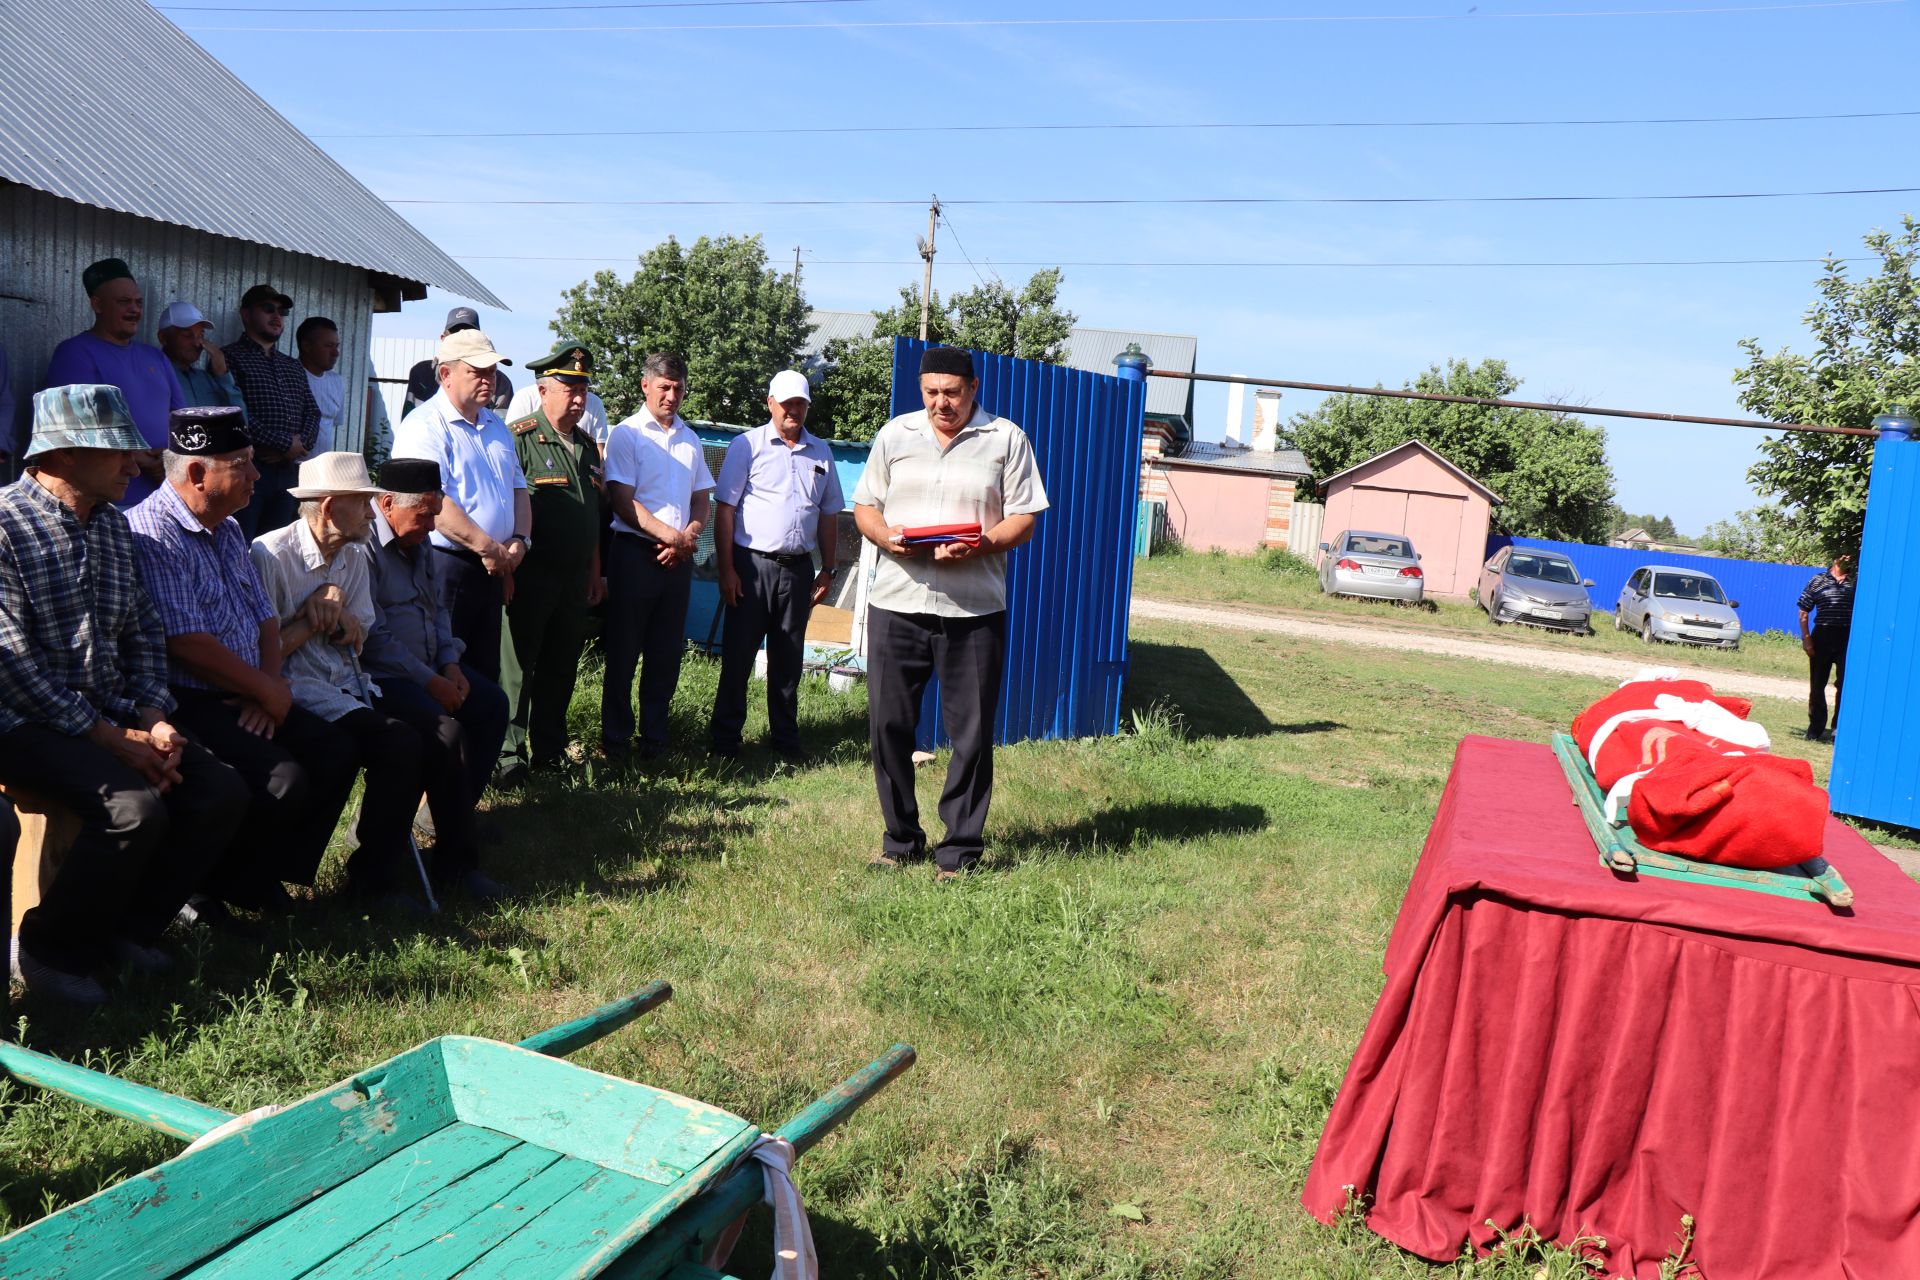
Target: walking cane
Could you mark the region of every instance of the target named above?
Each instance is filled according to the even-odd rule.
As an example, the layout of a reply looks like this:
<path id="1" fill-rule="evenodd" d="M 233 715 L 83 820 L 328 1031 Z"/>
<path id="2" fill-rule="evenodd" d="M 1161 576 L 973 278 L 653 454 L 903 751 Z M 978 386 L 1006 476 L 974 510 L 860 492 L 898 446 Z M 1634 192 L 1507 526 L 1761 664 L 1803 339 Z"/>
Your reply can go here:
<path id="1" fill-rule="evenodd" d="M 421 882 L 429 914 L 437 914 L 439 905 L 432 889 L 417 842 L 409 829 L 407 838 L 412 857 Z M 371 709 L 372 703 L 372 693 L 370 684 L 360 664 L 356 650 L 349 643 L 346 647 L 352 668 L 363 700 Z"/>

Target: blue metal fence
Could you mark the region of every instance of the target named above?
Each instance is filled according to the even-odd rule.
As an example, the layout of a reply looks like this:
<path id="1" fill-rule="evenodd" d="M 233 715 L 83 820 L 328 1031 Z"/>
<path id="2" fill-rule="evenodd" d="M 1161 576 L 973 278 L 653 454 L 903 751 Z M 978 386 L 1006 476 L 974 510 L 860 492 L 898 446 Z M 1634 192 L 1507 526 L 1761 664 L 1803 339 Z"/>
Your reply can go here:
<path id="1" fill-rule="evenodd" d="M 1920 545 L 1911 532 L 1920 507 L 1920 443 L 1883 441 L 1875 448 L 1848 652 L 1843 722 L 1837 727 L 1829 790 L 1834 811 L 1908 827 L 1920 827 L 1920 713 L 1920 596 L 1912 588 L 1920 569 Z"/>
<path id="2" fill-rule="evenodd" d="M 1656 564 L 1692 569 L 1713 576 L 1737 605 L 1744 634 L 1777 630 L 1798 636 L 1798 596 L 1819 567 L 1788 565 L 1658 551 L 1645 551 L 1500 535 L 1489 536 L 1485 554 L 1488 559 L 1503 546 L 1514 545 L 1552 550 L 1571 557 L 1583 576 L 1595 582 L 1588 592 L 1593 607 L 1611 612 L 1628 577 L 1641 566 Z"/>
<path id="3" fill-rule="evenodd" d="M 1050 505 L 1038 519 L 1036 536 L 1009 557 L 1007 654 L 996 742 L 1115 734 L 1127 664 L 1127 636 L 1145 392 L 1144 383 L 1044 363 L 974 352 L 982 406 L 1021 425 L 1031 441 Z M 892 410 L 895 415 L 921 409 L 916 368 L 926 343 L 895 339 Z M 920 726 L 923 748 L 940 739 L 936 691 L 930 690 Z"/>

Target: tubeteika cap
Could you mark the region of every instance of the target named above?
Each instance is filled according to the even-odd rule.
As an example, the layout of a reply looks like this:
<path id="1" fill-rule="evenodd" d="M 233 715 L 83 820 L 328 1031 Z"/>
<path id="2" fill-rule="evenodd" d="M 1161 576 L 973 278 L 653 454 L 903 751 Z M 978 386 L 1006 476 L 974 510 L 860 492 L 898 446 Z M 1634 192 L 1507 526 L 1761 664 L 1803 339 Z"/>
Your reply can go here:
<path id="1" fill-rule="evenodd" d="M 237 452 L 252 446 L 253 441 L 242 410 L 236 406 L 192 406 L 171 411 L 169 422 L 169 449 L 176 453 L 195 456 L 218 456 Z"/>
<path id="2" fill-rule="evenodd" d="M 919 365 L 919 374 L 958 375 L 971 381 L 977 379 L 971 353 L 965 349 L 946 346 L 931 346 L 923 352 Z"/>
<path id="3" fill-rule="evenodd" d="M 34 394 L 32 436 L 21 458 L 26 461 L 46 452 L 69 448 L 143 451 L 150 448 L 136 429 L 124 395 L 118 387 L 105 384 L 73 384 L 46 389 Z"/>
<path id="4" fill-rule="evenodd" d="M 510 365 L 514 363 L 497 352 L 490 340 L 481 330 L 474 328 L 450 333 L 443 337 L 438 348 L 436 358 L 439 364 L 463 362 L 477 368 L 491 368 L 498 364 Z"/>
<path id="5" fill-rule="evenodd" d="M 301 462 L 298 473 L 298 485 L 286 491 L 298 501 L 333 496 L 373 496 L 379 492 L 369 476 L 363 454 L 345 451 L 333 451 L 319 454 Z"/>
<path id="6" fill-rule="evenodd" d="M 781 403 L 794 398 L 799 398 L 811 402 L 810 386 L 804 374 L 794 370 L 784 370 L 774 375 L 769 385 L 768 392 L 769 398 Z"/>
<path id="7" fill-rule="evenodd" d="M 94 262 L 84 269 L 82 276 L 83 287 L 90 298 L 105 284 L 119 278 L 133 279 L 133 273 L 126 262 L 118 258 L 108 258 Z"/>
<path id="8" fill-rule="evenodd" d="M 442 491 L 443 485 L 439 463 L 433 459 L 390 458 L 381 465 L 378 478 L 378 487 L 385 492 L 401 494 L 422 494 Z"/>

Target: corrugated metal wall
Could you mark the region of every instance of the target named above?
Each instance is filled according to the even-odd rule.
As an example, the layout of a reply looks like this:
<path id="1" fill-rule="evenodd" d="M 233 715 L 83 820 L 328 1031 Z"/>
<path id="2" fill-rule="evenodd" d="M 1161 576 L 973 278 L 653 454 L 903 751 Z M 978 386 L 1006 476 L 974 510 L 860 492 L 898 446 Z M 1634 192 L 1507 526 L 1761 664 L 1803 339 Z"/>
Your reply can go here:
<path id="1" fill-rule="evenodd" d="M 1848 654 L 1842 721 L 1837 725 L 1829 790 L 1834 811 L 1908 827 L 1920 827 L 1920 656 L 1920 595 L 1912 587 L 1920 573 L 1920 544 L 1913 536 L 1914 521 L 1920 516 L 1920 443 L 1887 443 L 1875 448 Z"/>
<path id="2" fill-rule="evenodd" d="M 1035 538 L 1010 556 L 1008 579 L 1008 647 L 996 742 L 1115 734 L 1127 664 L 1127 632 L 1145 394 L 1144 384 L 1059 366 L 974 352 L 980 377 L 979 400 L 986 408 L 1019 424 L 1030 438 L 1051 506 L 1039 517 Z M 895 339 L 892 408 L 894 415 L 921 409 L 916 368 L 925 343 Z M 922 746 L 939 740 L 937 691 L 930 690 L 922 721 Z"/>
<path id="3" fill-rule="evenodd" d="M 214 324 L 213 336 L 223 345 L 239 336 L 238 299 L 250 285 L 266 280 L 295 299 L 280 349 L 294 356 L 293 332 L 301 319 L 324 314 L 338 325 L 343 345 L 339 370 L 349 389 L 343 419 L 335 428 L 336 448 L 359 449 L 365 420 L 364 389 L 370 371 L 371 295 L 365 270 L 74 203 L 18 186 L 0 185 L 0 340 L 10 359 L 22 431 L 30 420 L 32 392 L 39 390 L 54 345 L 92 326 L 93 318 L 80 278 L 85 267 L 100 258 L 121 257 L 134 271 L 145 297 L 146 317 L 139 340 L 152 343 L 157 317 L 168 302 L 182 298 L 200 308 Z"/>
<path id="4" fill-rule="evenodd" d="M 1639 567 L 1656 564 L 1696 570 L 1714 577 L 1738 607 L 1743 634 L 1777 630 L 1798 637 L 1798 597 L 1811 577 L 1821 571 L 1819 567 L 1788 565 L 1658 551 L 1647 551 L 1494 535 L 1487 538 L 1486 559 L 1508 544 L 1553 550 L 1569 556 L 1584 575 L 1596 584 L 1587 592 L 1594 608 L 1611 612 L 1628 577 Z"/>

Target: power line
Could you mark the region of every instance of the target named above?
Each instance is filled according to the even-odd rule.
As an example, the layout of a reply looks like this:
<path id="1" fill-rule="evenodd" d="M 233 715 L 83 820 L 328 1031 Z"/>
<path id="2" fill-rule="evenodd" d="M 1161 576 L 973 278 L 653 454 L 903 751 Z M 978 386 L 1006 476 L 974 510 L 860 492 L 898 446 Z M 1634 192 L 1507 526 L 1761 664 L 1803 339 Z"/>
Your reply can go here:
<path id="1" fill-rule="evenodd" d="M 1920 192 L 1920 187 L 1873 187 L 1845 189 L 1757 192 L 1438 196 L 1292 196 L 1138 197 L 1006 197 L 948 200 L 944 204 L 968 206 L 1142 206 L 1398 205 L 1667 202 L 1692 202 L 1902 194 Z M 571 207 L 882 207 L 919 206 L 921 200 L 874 198 L 838 199 L 643 199 L 609 200 L 384 198 L 389 205 Z"/>
<path id="2" fill-rule="evenodd" d="M 314 133 L 307 136 L 323 140 L 379 140 L 603 138 L 678 136 L 686 137 L 1027 132 L 1156 131 L 1237 131 L 1502 128 L 1656 126 L 1839 121 L 1920 117 L 1920 110 L 1731 116 L 1535 119 L 1239 122 L 1123 122 L 976 124 L 941 125 L 933 124 L 775 127 L 696 129 L 492 131 L 391 133 Z"/>
<path id="3" fill-rule="evenodd" d="M 472 28 L 474 34 L 658 33 L 721 31 L 809 31 L 910 29 L 1081 27 L 1156 27 L 1186 25 L 1265 25 L 1468 22 L 1663 17 L 1780 13 L 1795 11 L 1846 9 L 1906 4 L 1908 0 L 1806 0 L 1796 3 L 1609 10 L 1576 10 L 1528 13 L 1376 14 L 1118 17 L 994 18 L 804 23 L 679 24 L 612 26 L 557 26 Z M 451 34 L 445 27 L 401 27 L 371 28 L 195 25 L 184 29 L 228 33 L 323 34 Z"/>
<path id="4" fill-rule="evenodd" d="M 940 216 L 941 220 L 948 228 L 962 256 L 983 286 L 987 283 L 978 266 L 973 261 L 960 241 L 955 228 L 950 218 L 943 210 Z"/>
<path id="5" fill-rule="evenodd" d="M 867 4 L 876 0 L 632 0 L 618 3 L 561 3 L 544 5 L 464 6 L 366 6 L 265 9 L 235 6 L 160 4 L 152 6 L 160 11 L 238 14 L 442 13 L 470 16 L 494 13 L 750 7 L 837 4 Z"/>
<path id="6" fill-rule="evenodd" d="M 1452 261 L 1350 262 L 1326 260 L 1160 261 L 1090 260 L 1002 260 L 998 265 L 1017 268 L 1216 269 L 1556 269 L 1792 265 L 1821 265 L 1828 261 L 1848 263 L 1878 260 L 1864 257 L 1817 258 L 1777 257 L 1763 258 L 1592 260 L 1578 261 Z M 639 255 L 563 256 L 458 253 L 451 255 L 462 261 L 501 261 L 610 263 L 636 260 Z M 916 266 L 921 260 L 855 259 L 815 259 L 808 260 L 814 265 L 879 266 Z"/>

